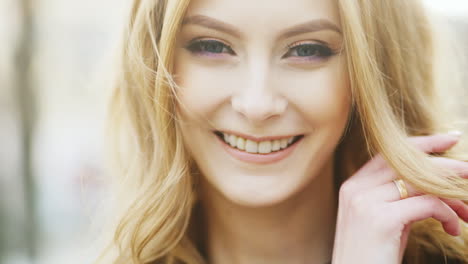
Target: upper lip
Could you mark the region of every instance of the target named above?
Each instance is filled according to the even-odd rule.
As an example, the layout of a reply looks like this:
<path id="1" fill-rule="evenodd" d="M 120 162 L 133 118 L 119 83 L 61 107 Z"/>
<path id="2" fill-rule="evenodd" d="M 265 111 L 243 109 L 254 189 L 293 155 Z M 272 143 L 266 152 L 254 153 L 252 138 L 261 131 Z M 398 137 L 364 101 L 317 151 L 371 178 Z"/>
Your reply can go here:
<path id="1" fill-rule="evenodd" d="M 225 130 L 221 131 L 219 130 L 214 132 L 218 132 L 225 133 L 235 135 L 240 137 L 254 141 L 262 141 L 277 140 L 284 139 L 296 136 L 300 136 L 302 134 L 288 135 L 273 136 L 259 137 L 253 136 L 230 130 Z"/>

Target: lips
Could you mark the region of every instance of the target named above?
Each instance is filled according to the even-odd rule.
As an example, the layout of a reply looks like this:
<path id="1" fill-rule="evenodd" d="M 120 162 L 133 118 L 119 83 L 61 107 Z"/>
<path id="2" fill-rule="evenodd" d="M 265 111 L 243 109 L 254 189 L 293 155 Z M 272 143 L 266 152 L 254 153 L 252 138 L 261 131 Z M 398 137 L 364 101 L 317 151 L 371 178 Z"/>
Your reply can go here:
<path id="1" fill-rule="evenodd" d="M 237 141 L 234 145 L 225 141 L 224 134 L 218 131 L 214 132 L 216 139 L 221 145 L 224 150 L 233 157 L 241 161 L 249 163 L 264 164 L 268 164 L 278 162 L 284 159 L 290 155 L 302 141 L 305 135 L 293 136 L 291 141 L 289 143 L 287 142 L 281 147 L 277 150 L 273 151 L 273 149 L 270 142 L 278 142 L 278 139 L 271 141 L 270 140 L 258 142 L 247 140 L 244 150 L 240 149 Z M 259 145 L 258 150 L 248 144 Z M 283 137 L 283 142 L 288 140 Z M 242 137 L 238 141 L 242 142 Z M 236 135 L 230 135 L 234 137 Z"/>
<path id="2" fill-rule="evenodd" d="M 234 148 L 247 152 L 252 153 L 268 154 L 279 151 L 288 147 L 293 144 L 300 139 L 303 135 L 280 139 L 259 141 L 254 141 L 237 136 L 232 134 L 222 133 L 218 131 L 214 133 L 227 144 Z"/>

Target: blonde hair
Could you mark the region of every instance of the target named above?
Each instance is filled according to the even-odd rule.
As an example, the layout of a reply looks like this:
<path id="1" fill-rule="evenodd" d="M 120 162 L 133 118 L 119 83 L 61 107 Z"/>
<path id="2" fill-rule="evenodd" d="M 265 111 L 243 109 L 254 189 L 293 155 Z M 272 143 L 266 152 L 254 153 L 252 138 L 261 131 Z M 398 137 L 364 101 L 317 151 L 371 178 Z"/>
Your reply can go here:
<path id="1" fill-rule="evenodd" d="M 105 256 L 113 255 L 113 259 L 105 263 L 178 263 L 199 264 L 206 263 L 191 233 L 192 228 L 197 227 L 193 216 L 196 199 L 196 187 L 193 176 L 196 166 L 184 147 L 175 113 L 177 100 L 174 81 L 171 77 L 176 36 L 190 0 L 134 0 L 124 37 L 110 105 L 109 118 L 109 135 L 111 139 L 111 154 L 115 156 L 111 165 L 120 187 L 118 204 L 120 209 L 115 215 L 115 223 L 109 226 L 112 240 L 97 263 L 104 263 Z M 403 179 L 424 192 L 446 198 L 468 200 L 467 182 L 451 172 L 434 166 L 424 154 L 408 144 L 406 138 L 411 135 L 427 135 L 455 129 L 466 130 L 459 122 L 462 116 L 446 103 L 454 88 L 448 85 L 440 89 L 439 72 L 434 67 L 436 44 L 432 26 L 420 3 L 414 0 L 338 0 L 353 98 L 353 114 L 345 135 L 336 152 L 336 169 L 339 185 L 377 153 L 381 153 L 388 163 Z M 455 238 L 445 234 L 437 221 L 430 219 L 413 224 L 405 257 L 408 263 L 428 263 L 427 256 L 433 254 L 468 261 L 467 243 L 468 235 L 466 227 L 460 237 Z M 467 161 L 468 148 L 460 143 L 456 148 L 439 155 Z"/>

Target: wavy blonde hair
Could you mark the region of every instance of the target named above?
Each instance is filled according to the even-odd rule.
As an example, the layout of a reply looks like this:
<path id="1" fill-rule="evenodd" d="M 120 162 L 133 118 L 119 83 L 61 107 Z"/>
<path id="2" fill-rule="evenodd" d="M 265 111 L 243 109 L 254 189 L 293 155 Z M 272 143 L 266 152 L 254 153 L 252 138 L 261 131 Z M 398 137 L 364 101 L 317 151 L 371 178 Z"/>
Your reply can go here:
<path id="1" fill-rule="evenodd" d="M 194 213 L 197 191 L 194 177 L 196 166 L 184 147 L 176 114 L 177 95 L 172 77 L 174 49 L 179 28 L 190 0 L 134 0 L 121 46 L 113 87 L 109 113 L 112 162 L 110 167 L 118 180 L 118 211 L 112 217 L 113 223 L 108 226 L 110 241 L 97 263 L 131 263 L 138 264 L 161 263 L 176 263 L 199 264 L 206 263 L 200 251 L 200 246 L 192 233 L 199 229 Z M 468 200 L 467 181 L 446 170 L 436 167 L 429 161 L 428 156 L 407 143 L 407 136 L 439 133 L 454 129 L 467 130 L 460 121 L 462 116 L 453 99 L 455 86 L 441 80 L 442 71 L 432 66 L 442 64 L 437 59 L 435 51 L 441 48 L 435 38 L 434 27 L 418 0 L 338 0 L 353 98 L 353 112 L 345 135 L 336 152 L 337 187 L 375 154 L 380 152 L 388 163 L 403 179 L 424 192 L 446 198 Z M 404 261 L 411 264 L 428 263 L 430 254 L 468 261 L 467 241 L 468 237 L 466 228 L 458 239 L 447 235 L 436 220 L 430 219 L 413 224 Z M 455 148 L 439 155 L 467 161 L 468 147 L 459 143 Z"/>

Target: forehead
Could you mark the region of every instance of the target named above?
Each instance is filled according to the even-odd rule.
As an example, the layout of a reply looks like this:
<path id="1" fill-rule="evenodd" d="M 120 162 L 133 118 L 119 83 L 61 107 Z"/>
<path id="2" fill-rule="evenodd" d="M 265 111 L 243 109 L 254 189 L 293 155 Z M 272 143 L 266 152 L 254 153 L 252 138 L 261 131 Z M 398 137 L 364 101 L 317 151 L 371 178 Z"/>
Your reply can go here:
<path id="1" fill-rule="evenodd" d="M 333 23 L 339 27 L 340 23 L 337 0 L 191 0 L 186 16 L 201 15 L 212 17 L 237 26 L 244 30 L 275 30 L 275 28 L 282 28 L 289 25 L 316 19 L 326 19 Z"/>

